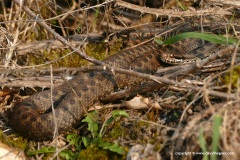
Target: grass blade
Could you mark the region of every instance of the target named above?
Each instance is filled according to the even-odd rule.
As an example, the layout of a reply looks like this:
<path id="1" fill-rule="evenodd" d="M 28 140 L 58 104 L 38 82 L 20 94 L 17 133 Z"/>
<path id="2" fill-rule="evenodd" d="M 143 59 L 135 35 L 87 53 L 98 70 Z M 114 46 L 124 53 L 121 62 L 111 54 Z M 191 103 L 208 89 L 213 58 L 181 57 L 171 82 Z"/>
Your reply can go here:
<path id="1" fill-rule="evenodd" d="M 233 44 L 237 43 L 238 40 L 233 38 L 224 37 L 223 35 L 218 35 L 206 33 L 192 32 L 186 32 L 184 33 L 178 34 L 170 38 L 163 43 L 164 44 L 166 45 L 175 43 L 175 42 L 188 38 L 195 38 L 204 40 L 217 44 L 222 44 L 226 45 Z"/>

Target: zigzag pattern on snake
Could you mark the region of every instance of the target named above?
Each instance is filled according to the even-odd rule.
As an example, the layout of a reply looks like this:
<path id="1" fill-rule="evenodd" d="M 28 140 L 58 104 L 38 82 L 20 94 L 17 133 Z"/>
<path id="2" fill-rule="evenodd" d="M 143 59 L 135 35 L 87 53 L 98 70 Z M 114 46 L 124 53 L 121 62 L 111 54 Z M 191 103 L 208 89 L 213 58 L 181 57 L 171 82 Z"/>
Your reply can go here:
<path id="1" fill-rule="evenodd" d="M 52 95 L 53 103 L 55 110 L 55 118 L 51 110 L 51 92 L 47 90 L 31 96 L 12 108 L 9 115 L 10 123 L 16 131 L 30 139 L 39 140 L 49 140 L 53 138 L 54 133 L 56 126 L 60 134 L 69 130 L 69 128 L 74 127 L 81 119 L 87 109 L 102 96 L 108 93 L 113 92 L 115 88 L 119 88 L 133 84 L 139 84 L 143 80 L 139 78 L 117 73 L 113 74 L 109 71 L 93 71 L 86 73 L 82 73 L 73 79 L 62 85 L 53 89 Z M 156 44 L 150 43 L 133 48 L 122 51 L 104 61 L 107 64 L 117 67 L 127 69 L 132 69 L 140 72 L 153 74 L 161 65 L 161 60 L 167 62 L 179 62 L 184 60 L 201 58 L 205 56 L 205 54 L 212 50 L 215 46 L 211 44 L 203 44 L 201 40 L 192 41 L 190 42 L 183 41 L 174 45 L 160 49 Z M 174 59 L 172 52 L 178 52 Z M 204 46 L 208 46 L 208 48 L 204 50 Z M 193 46 L 189 49 L 189 44 Z M 171 49 L 171 53 L 169 53 Z"/>

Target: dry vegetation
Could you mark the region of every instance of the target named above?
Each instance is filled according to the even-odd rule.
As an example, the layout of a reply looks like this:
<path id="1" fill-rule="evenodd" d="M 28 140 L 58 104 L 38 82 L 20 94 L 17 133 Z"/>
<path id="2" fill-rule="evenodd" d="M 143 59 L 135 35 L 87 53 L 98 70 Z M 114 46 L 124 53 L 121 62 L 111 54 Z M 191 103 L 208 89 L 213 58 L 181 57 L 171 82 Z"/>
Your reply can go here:
<path id="1" fill-rule="evenodd" d="M 163 29 L 186 22 L 202 25 L 202 29 L 226 36 L 239 38 L 240 30 L 240 1 L 230 0 L 221 1 L 215 0 L 110 0 L 81 0 L 41 1 L 29 0 L 22 4 L 17 0 L 10 1 L 2 0 L 0 6 L 0 81 L 1 85 L 0 100 L 2 113 L 25 97 L 50 87 L 50 66 L 53 66 L 53 71 L 54 86 L 63 83 L 62 77 L 74 76 L 83 69 L 78 66 L 89 64 L 79 56 L 85 57 L 93 63 L 99 65 L 102 59 L 123 49 L 143 42 L 153 40 L 154 36 L 160 36 Z M 147 79 L 162 82 L 159 86 L 152 87 L 151 83 L 128 90 L 123 90 L 106 97 L 105 101 L 112 99 L 119 99 L 124 100 L 125 94 L 142 93 L 142 98 L 135 100 L 140 103 L 134 103 L 119 101 L 114 104 L 106 104 L 110 109 L 99 109 L 99 124 L 105 122 L 112 110 L 111 107 L 122 107 L 129 114 L 129 118 L 119 118 L 106 128 L 103 138 L 105 142 L 116 142 L 125 148 L 123 155 L 104 150 L 95 144 L 86 148 L 82 146 L 80 151 L 64 137 L 59 138 L 51 142 L 37 142 L 29 141 L 13 133 L 3 113 L 1 124 L 1 141 L 16 149 L 24 150 L 26 154 L 33 150 L 32 157 L 39 159 L 48 158 L 65 159 L 73 153 L 78 152 L 78 159 L 125 159 L 135 155 L 135 159 L 212 159 L 239 159 L 240 155 L 239 122 L 240 117 L 239 80 L 240 69 L 238 56 L 239 52 L 238 46 L 234 44 L 225 47 L 213 55 L 197 63 L 184 65 L 175 67 L 166 65 L 158 71 L 157 76 L 148 76 Z M 76 129 L 77 134 L 80 130 L 81 136 L 89 136 L 85 126 Z M 43 147 L 58 148 L 52 153 L 49 148 L 40 152 L 33 152 Z M 197 153 L 211 153 L 216 152 L 223 155 L 211 156 L 205 156 Z M 143 33 L 147 27 L 151 28 L 152 33 Z M 130 71 L 121 71 L 130 74 L 136 74 Z M 141 107 L 146 109 L 133 110 Z M 141 73 L 136 76 L 146 76 Z M 63 157 L 62 151 L 66 151 Z"/>

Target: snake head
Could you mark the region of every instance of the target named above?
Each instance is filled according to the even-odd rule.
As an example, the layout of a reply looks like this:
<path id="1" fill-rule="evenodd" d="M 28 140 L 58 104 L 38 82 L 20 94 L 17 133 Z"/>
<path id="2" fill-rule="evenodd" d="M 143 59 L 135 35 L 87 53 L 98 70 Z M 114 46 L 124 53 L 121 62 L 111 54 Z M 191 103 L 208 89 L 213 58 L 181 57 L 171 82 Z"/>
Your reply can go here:
<path id="1" fill-rule="evenodd" d="M 165 52 L 160 55 L 161 61 L 163 61 L 163 62 L 168 64 L 175 65 L 185 64 L 192 63 L 199 59 L 198 57 L 194 56 L 194 54 L 191 55 L 191 54 L 174 53 L 167 53 Z"/>

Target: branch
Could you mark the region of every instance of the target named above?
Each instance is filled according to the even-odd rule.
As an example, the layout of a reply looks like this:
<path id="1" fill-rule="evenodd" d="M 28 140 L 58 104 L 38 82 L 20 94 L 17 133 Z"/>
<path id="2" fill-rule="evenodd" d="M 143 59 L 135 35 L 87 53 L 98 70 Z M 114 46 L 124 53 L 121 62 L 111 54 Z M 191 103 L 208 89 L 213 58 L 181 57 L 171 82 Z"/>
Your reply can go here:
<path id="1" fill-rule="evenodd" d="M 49 39 L 47 40 L 39 41 L 28 43 L 19 44 L 16 48 L 16 50 L 19 55 L 23 55 L 26 53 L 30 53 L 38 51 L 42 51 L 48 49 L 67 48 L 66 46 L 57 39 Z M 68 40 L 69 44 L 75 47 L 82 45 L 88 42 L 98 42 L 104 39 L 105 38 L 104 35 L 99 35 L 93 34 L 95 35 L 88 34 L 90 35 L 81 34 L 83 35 L 76 35 L 70 36 L 64 39 Z"/>
<path id="2" fill-rule="evenodd" d="M 206 9 L 198 10 L 191 10 L 183 11 L 168 9 L 159 9 L 143 7 L 122 1 L 123 0 L 117 0 L 116 5 L 119 6 L 130 9 L 138 11 L 142 13 L 147 13 L 159 16 L 177 17 L 185 17 L 200 16 L 205 15 L 203 16 L 210 15 L 232 15 L 232 13 L 223 9 L 219 7 L 215 7 Z"/>
<path id="3" fill-rule="evenodd" d="M 220 3 L 224 5 L 225 3 L 225 5 L 229 5 L 235 7 L 235 8 L 240 7 L 240 1 L 238 0 L 207 0 L 206 3 L 208 2 L 217 4 L 221 4 Z"/>

